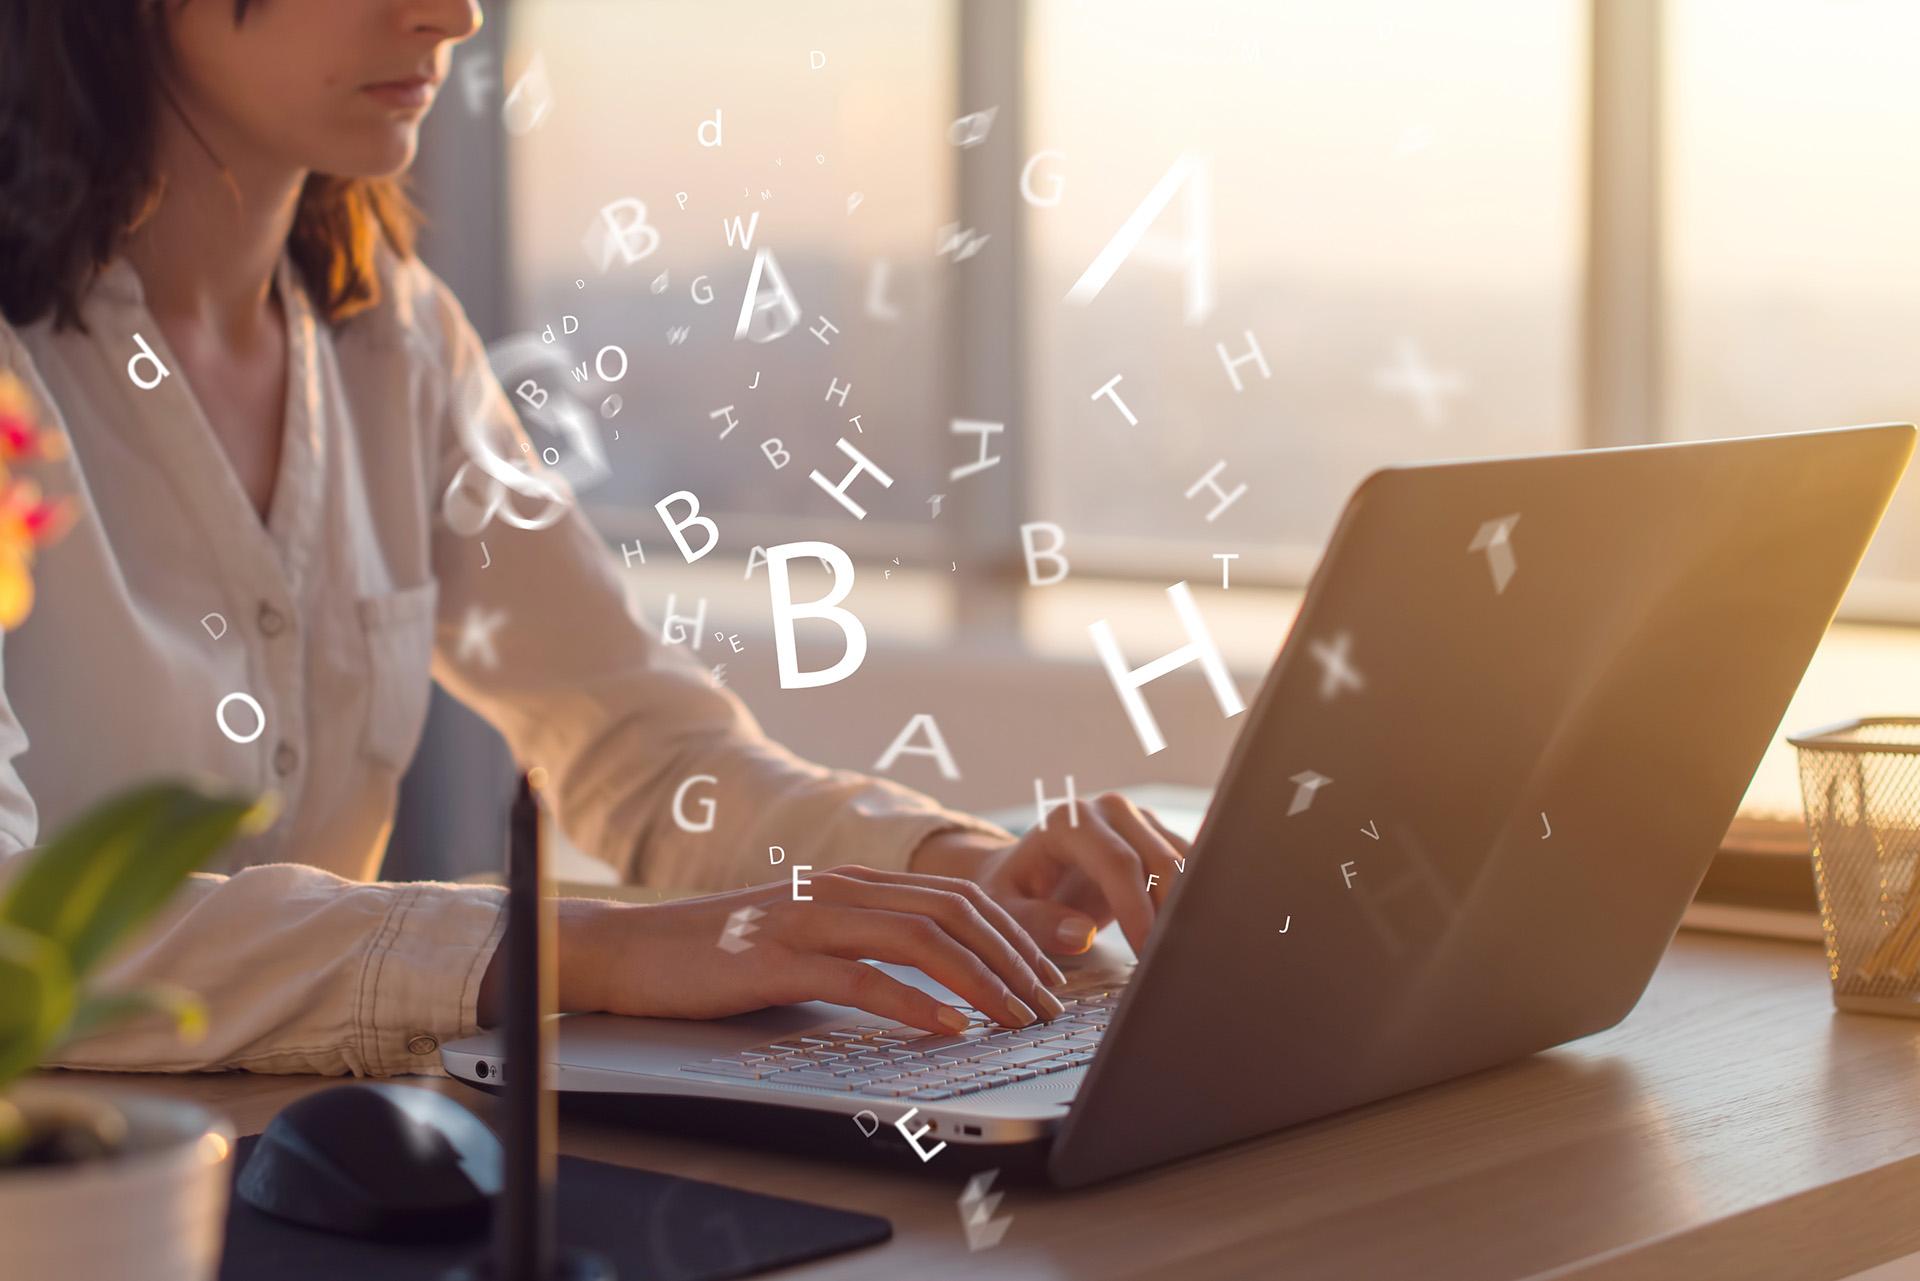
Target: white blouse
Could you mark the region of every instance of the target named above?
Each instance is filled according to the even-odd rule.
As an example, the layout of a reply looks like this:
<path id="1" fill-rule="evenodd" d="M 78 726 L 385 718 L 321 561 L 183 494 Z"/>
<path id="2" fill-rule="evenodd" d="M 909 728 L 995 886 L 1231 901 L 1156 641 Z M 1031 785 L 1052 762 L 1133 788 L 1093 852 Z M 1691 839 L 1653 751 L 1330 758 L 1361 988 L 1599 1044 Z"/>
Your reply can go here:
<path id="1" fill-rule="evenodd" d="M 67 460 L 35 470 L 47 491 L 77 496 L 81 519 L 36 564 L 37 607 L 0 650 L 0 867 L 98 797 L 152 777 L 194 770 L 283 800 L 276 825 L 229 848 L 216 874 L 199 875 L 102 977 L 115 983 L 167 980 L 199 993 L 209 1008 L 209 1036 L 189 1047 L 151 1020 L 76 1045 L 62 1065 L 123 1070 L 242 1068 L 259 1071 L 387 1074 L 438 1070 L 437 1042 L 474 1032 L 477 987 L 502 928 L 502 892 L 485 886 L 376 882 L 400 778 L 415 749 L 434 679 L 500 729 L 521 764 L 545 766 L 556 817 L 572 841 L 637 880 L 668 887 L 713 887 L 770 879 L 765 848 L 781 844 L 790 863 L 903 867 L 916 844 L 940 829 L 997 830 L 888 781 L 807 764 L 765 737 L 744 705 L 628 611 L 608 549 L 576 509 L 545 530 L 485 527 L 486 549 L 444 524 L 440 501 L 464 458 L 457 407 L 480 404 L 491 428 L 518 437 L 518 424 L 456 299 L 421 263 L 382 257 L 382 303 L 334 328 L 317 315 L 284 256 L 275 277 L 287 318 L 289 373 L 280 471 L 263 526 L 145 304 L 137 272 L 117 259 L 95 284 L 81 311 L 89 332 L 0 324 L 0 366 L 18 374 L 71 446 Z M 674 790 L 695 774 L 716 776 L 712 830 L 685 832 L 672 818 Z"/>

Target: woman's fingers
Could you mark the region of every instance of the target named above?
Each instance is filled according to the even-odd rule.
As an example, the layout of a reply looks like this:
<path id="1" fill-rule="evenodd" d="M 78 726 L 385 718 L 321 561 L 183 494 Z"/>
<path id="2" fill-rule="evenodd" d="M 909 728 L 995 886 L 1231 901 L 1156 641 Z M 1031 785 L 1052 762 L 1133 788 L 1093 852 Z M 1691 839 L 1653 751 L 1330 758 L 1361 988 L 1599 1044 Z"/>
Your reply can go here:
<path id="1" fill-rule="evenodd" d="M 1137 954 L 1143 952 L 1154 915 L 1154 905 L 1146 889 L 1146 875 L 1139 852 L 1105 819 L 1103 799 L 1083 808 L 1081 825 L 1058 831 L 1051 828 L 1044 834 L 1059 856 L 1095 883 Z"/>
<path id="2" fill-rule="evenodd" d="M 937 1033 L 958 1033 L 971 1025 L 965 1014 L 928 993 L 900 981 L 873 966 L 835 956 L 802 951 L 781 960 L 779 988 L 770 1003 L 787 1004 L 805 1000 L 820 1000 L 859 1008 L 874 1015 Z"/>
<path id="3" fill-rule="evenodd" d="M 861 868 L 844 869 L 858 878 L 887 885 L 915 885 L 959 895 L 970 905 L 980 922 L 995 931 L 1041 979 L 1048 987 L 1064 984 L 1065 976 L 1045 954 L 1032 935 L 977 882 L 962 877 L 949 877 Z M 975 928 L 971 918 L 965 918 L 969 931 Z M 956 934 L 964 942 L 969 941 L 967 936 Z"/>
<path id="4" fill-rule="evenodd" d="M 1118 835 L 1129 842 L 1139 857 L 1150 887 L 1147 892 L 1156 910 L 1164 905 L 1185 854 L 1174 846 L 1156 825 L 1149 823 L 1141 810 L 1124 797 L 1110 793 L 1100 798 L 1102 816 Z"/>
<path id="5" fill-rule="evenodd" d="M 869 958 L 917 966 L 985 1014 L 1011 1026 L 1023 1026 L 1038 1017 L 1052 1018 L 1064 1008 L 1004 937 L 984 920 L 963 895 L 906 885 L 875 883 L 853 876 L 816 874 L 813 878 L 819 909 L 795 914 L 792 926 L 783 932 L 787 941 L 850 959 Z"/>
<path id="6" fill-rule="evenodd" d="M 1190 856 L 1193 848 L 1192 843 L 1189 839 L 1173 831 L 1150 809 L 1136 807 L 1143 818 L 1153 826 L 1175 849 L 1183 860 Z"/>
<path id="7" fill-rule="evenodd" d="M 820 903 L 783 932 L 783 943 L 806 951 L 851 960 L 869 959 L 915 966 L 987 1016 L 1007 1026 L 1027 1026 L 1039 1015 L 975 953 L 952 938 L 937 922 L 923 915 L 864 907 L 843 907 Z"/>
<path id="8" fill-rule="evenodd" d="M 1052 951 L 1062 955 L 1080 955 L 1091 949 L 1099 923 L 1074 907 L 1050 898 L 1017 898 L 1009 910 L 1026 932 L 1034 939 L 1043 940 Z"/>

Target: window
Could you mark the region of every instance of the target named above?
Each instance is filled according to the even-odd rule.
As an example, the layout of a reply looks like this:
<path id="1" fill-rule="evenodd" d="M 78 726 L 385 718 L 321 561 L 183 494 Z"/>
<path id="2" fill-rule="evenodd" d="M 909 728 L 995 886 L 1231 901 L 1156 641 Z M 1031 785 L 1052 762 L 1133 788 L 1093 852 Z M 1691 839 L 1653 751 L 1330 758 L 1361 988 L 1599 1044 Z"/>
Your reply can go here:
<path id="1" fill-rule="evenodd" d="M 1032 103 L 1027 153 L 1057 151 L 1037 172 L 1063 177 L 1060 203 L 1030 209 L 1032 268 L 1022 296 L 1030 351 L 1028 423 L 1037 443 L 1033 510 L 1072 532 L 1076 569 L 1218 577 L 1212 551 L 1241 551 L 1237 579 L 1303 583 L 1350 489 L 1380 463 L 1573 447 L 1579 442 L 1576 397 L 1584 124 L 1584 8 L 1573 0 L 1493 0 L 1440 6 L 1405 0 L 1336 5 L 1209 0 L 1175 6 L 1128 0 L 1032 6 L 1026 79 Z M 1159 221 L 1165 236 L 1203 235 L 1211 244 L 1214 305 L 1191 324 L 1182 271 L 1137 252 L 1087 306 L 1062 301 L 1102 248 L 1181 157 L 1190 157 L 1187 182 L 1210 184 L 1211 226 L 1197 232 L 1183 225 L 1184 192 Z M 1218 485 L 1247 493 L 1210 523 L 1219 495 L 1184 493 L 1219 460 Z M 1117 374 L 1125 407 L 1092 394 Z M 1238 363 L 1256 342 L 1263 362 Z"/>
<path id="2" fill-rule="evenodd" d="M 1668 309 L 1666 388 L 1669 434 L 1678 438 L 1755 434 L 1880 421 L 1912 421 L 1920 405 L 1920 375 L 1912 356 L 1912 335 L 1920 324 L 1920 247 L 1909 212 L 1920 202 L 1920 172 L 1906 160 L 1920 143 L 1920 107 L 1909 88 L 1909 51 L 1920 38 L 1920 10 L 1902 0 L 1765 0 L 1677 0 L 1666 7 L 1668 130 L 1666 186 Z M 1849 597 L 1850 614 L 1920 621 L 1920 497 L 1910 476 L 1893 503 Z"/>
<path id="3" fill-rule="evenodd" d="M 671 553 L 651 504 L 686 487 L 721 521 L 727 565 L 664 565 L 649 581 L 708 587 L 731 623 L 758 617 L 765 597 L 737 576 L 748 546 L 801 536 L 840 542 L 861 564 L 861 613 L 899 605 L 911 641 L 939 645 L 969 619 L 1034 651 L 1086 659 L 1086 621 L 1132 616 L 1144 646 L 1168 624 L 1160 591 L 1176 577 L 1218 587 L 1216 552 L 1232 552 L 1235 592 L 1202 600 L 1224 650 L 1249 668 L 1268 658 L 1347 493 L 1373 467 L 1392 462 L 1779 431 L 1914 417 L 1916 385 L 1905 337 L 1920 321 L 1920 244 L 1908 232 L 1920 114 L 1902 75 L 1920 13 L 1899 0 L 1474 0 L 1470 3 L 1038 0 L 1013 9 L 940 0 L 817 4 L 531 0 L 514 6 L 508 82 L 539 54 L 554 89 L 550 117 L 510 143 L 514 311 L 522 331 L 579 319 L 572 361 L 618 343 L 631 360 L 621 383 L 575 387 L 595 406 L 619 393 L 610 478 L 582 496 L 605 533 Z M 1656 393 L 1608 438 L 1581 396 L 1587 252 L 1603 240 L 1659 267 L 1634 374 Z M 1844 611 L 1852 619 L 1920 620 L 1920 500 L 1909 482 L 1889 515 Z M 969 453 L 946 429 L 1002 388 L 959 352 L 1012 333 L 1007 466 L 954 485 L 946 473 Z M 804 313 L 793 333 L 763 345 L 732 338 L 754 252 L 771 248 Z M 1205 247 L 1209 279 L 1196 306 L 1192 273 L 1138 248 L 1089 289 L 1082 277 L 1160 185 L 1174 188 L 1148 238 Z M 583 241 L 605 205 L 625 196 L 644 201 L 658 251 L 599 273 Z M 1794 724 L 1858 713 L 1859 686 L 1823 676 L 1872 639 L 1856 629 L 1823 651 L 1790 716 Z M 1598 164 L 1589 152 L 1596 109 L 1651 101 L 1653 146 Z M 1073 580 L 1030 591 L 1014 526 L 1052 521 L 1067 530 Z M 896 480 L 858 483 L 871 517 L 855 522 L 806 473 L 845 474 L 844 434 Z M 1779 746 L 1760 772 L 1773 809 L 1791 803 L 1792 754 Z M 990 146 L 957 146 L 955 119 L 1001 108 Z M 962 211 L 1005 219 L 967 256 Z M 1647 238 L 1609 239 L 1623 207 L 1648 212 Z M 868 568 L 898 556 L 887 601 L 868 595 Z M 754 226 L 753 251 L 729 245 L 723 219 Z M 793 455 L 776 471 L 760 449 L 771 436 Z M 807 334 L 822 315 L 838 327 L 828 347 Z"/>

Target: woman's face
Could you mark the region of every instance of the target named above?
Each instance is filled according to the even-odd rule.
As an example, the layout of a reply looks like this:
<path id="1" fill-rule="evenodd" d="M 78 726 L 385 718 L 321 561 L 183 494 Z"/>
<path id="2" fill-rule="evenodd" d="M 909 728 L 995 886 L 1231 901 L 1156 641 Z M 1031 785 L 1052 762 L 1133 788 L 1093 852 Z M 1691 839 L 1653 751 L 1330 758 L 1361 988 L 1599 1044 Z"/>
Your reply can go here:
<path id="1" fill-rule="evenodd" d="M 377 177 L 395 173 L 409 165 L 417 145 L 419 125 L 448 71 L 452 46 L 473 34 L 482 22 L 478 0 L 254 0 L 236 25 L 233 0 L 187 0 L 167 7 L 175 94 L 219 156 L 236 145 L 251 148 L 267 162 L 344 177 Z"/>

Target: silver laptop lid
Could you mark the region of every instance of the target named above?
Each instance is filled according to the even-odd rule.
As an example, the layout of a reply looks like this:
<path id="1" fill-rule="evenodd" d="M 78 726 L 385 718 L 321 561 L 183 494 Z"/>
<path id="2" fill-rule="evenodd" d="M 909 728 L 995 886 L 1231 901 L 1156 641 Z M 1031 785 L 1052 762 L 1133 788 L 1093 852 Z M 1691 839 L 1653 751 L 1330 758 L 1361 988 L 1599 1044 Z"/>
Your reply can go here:
<path id="1" fill-rule="evenodd" d="M 1348 503 L 1281 653 L 1242 729 L 1196 847 L 1050 1157 L 1055 1182 L 1079 1184 L 1285 1126 L 1533 1052 L 1611 1026 L 1636 1003 L 1703 874 L 1898 481 L 1915 443 L 1911 425 L 1388 469 L 1369 476 Z M 1361 681 L 1329 677 L 1333 653 Z"/>

